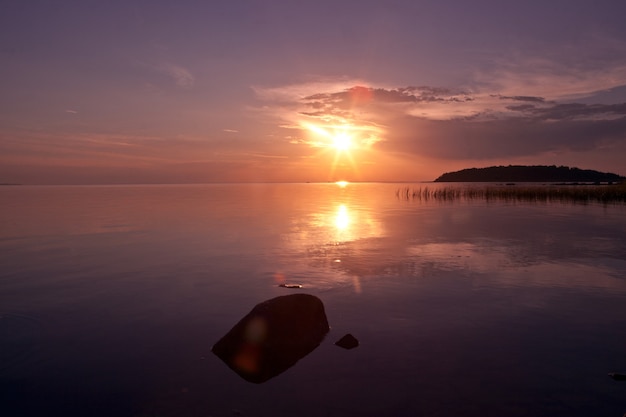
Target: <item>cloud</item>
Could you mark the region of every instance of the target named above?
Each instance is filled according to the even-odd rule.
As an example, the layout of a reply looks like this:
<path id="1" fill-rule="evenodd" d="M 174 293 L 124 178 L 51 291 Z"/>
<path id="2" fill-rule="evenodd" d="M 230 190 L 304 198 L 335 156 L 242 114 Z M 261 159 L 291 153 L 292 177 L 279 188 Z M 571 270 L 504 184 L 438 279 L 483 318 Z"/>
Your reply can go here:
<path id="1" fill-rule="evenodd" d="M 291 138 L 290 143 L 303 145 L 316 146 L 315 140 L 305 140 L 307 127 L 312 125 L 319 129 L 351 129 L 362 146 L 375 146 L 380 150 L 392 153 L 405 153 L 451 160 L 507 158 L 529 156 L 552 151 L 586 151 L 603 148 L 626 142 L 626 103 L 610 104 L 590 104 L 549 99 L 531 89 L 526 93 L 510 94 L 492 90 L 430 86 L 385 87 L 361 83 L 352 86 L 327 84 L 323 90 L 303 95 L 287 94 L 296 91 L 312 91 L 306 86 L 290 86 L 282 90 L 274 88 L 271 95 L 259 95 L 265 102 L 265 110 L 278 118 L 281 127 L 300 130 L 300 138 Z M 280 97 L 280 102 L 272 102 L 275 97 Z"/>
<path id="2" fill-rule="evenodd" d="M 542 121 L 550 120 L 554 121 L 559 120 L 585 120 L 589 119 L 596 120 L 605 120 L 618 119 L 626 116 L 626 103 L 605 105 L 601 104 L 566 103 L 564 104 L 555 104 L 549 107 L 539 108 L 532 105 L 510 106 L 508 108 L 514 111 L 520 111 L 526 113 L 527 117 Z"/>
<path id="3" fill-rule="evenodd" d="M 392 122 L 396 133 L 380 144 L 381 149 L 393 152 L 400 152 L 452 160 L 461 160 L 465 159 L 484 160 L 499 158 L 510 158 L 535 155 L 551 151 L 561 152 L 566 151 L 587 151 L 626 142 L 626 116 L 612 120 L 568 119 L 552 120 L 539 117 L 524 117 L 482 120 L 478 121 L 458 119 L 452 120 L 433 120 L 404 116 Z"/>
<path id="4" fill-rule="evenodd" d="M 475 69 L 472 76 L 472 84 L 484 90 L 491 90 L 510 98 L 539 96 L 547 100 L 577 100 L 607 90 L 626 85 L 626 42 L 612 42 L 591 39 L 580 44 L 546 52 L 542 55 L 530 55 L 520 53 L 497 57 L 489 61 L 485 69 Z"/>
<path id="5" fill-rule="evenodd" d="M 169 63 L 163 63 L 157 66 L 157 68 L 160 72 L 167 75 L 180 87 L 186 89 L 193 87 L 195 80 L 194 76 L 186 69 L 180 66 Z"/>
<path id="6" fill-rule="evenodd" d="M 503 100 L 510 100 L 528 102 L 540 103 L 544 103 L 545 102 L 545 98 L 541 97 L 527 96 L 511 96 L 493 95 Z"/>
<path id="7" fill-rule="evenodd" d="M 424 86 L 420 87 L 408 87 L 392 89 L 370 87 L 358 85 L 339 92 L 329 93 L 319 93 L 303 98 L 312 105 L 319 105 L 319 103 L 328 102 L 337 104 L 341 103 L 346 108 L 361 104 L 365 104 L 371 101 L 381 103 L 402 103 L 431 102 L 459 102 L 471 100 L 466 92 L 460 91 L 454 91 L 450 89 L 429 87 Z"/>

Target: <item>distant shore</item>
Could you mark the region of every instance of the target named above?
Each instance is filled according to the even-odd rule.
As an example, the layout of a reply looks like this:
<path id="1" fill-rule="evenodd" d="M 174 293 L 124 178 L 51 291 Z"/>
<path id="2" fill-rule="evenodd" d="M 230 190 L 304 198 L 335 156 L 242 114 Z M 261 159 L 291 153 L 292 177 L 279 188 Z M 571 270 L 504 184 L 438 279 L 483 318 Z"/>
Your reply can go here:
<path id="1" fill-rule="evenodd" d="M 435 182 L 506 182 L 510 183 L 521 182 L 546 182 L 569 183 L 605 183 L 609 184 L 619 182 L 626 181 L 626 177 L 621 176 L 613 173 L 608 173 L 585 169 L 573 168 L 565 166 L 532 166 L 510 165 L 508 166 L 495 166 L 483 168 L 469 168 L 458 171 L 446 173 L 435 179 Z"/>

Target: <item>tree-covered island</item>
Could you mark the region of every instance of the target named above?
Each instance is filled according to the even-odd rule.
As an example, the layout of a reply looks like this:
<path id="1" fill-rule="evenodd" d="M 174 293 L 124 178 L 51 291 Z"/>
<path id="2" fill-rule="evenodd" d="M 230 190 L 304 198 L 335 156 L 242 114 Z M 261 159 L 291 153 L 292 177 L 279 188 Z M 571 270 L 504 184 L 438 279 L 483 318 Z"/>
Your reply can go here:
<path id="1" fill-rule="evenodd" d="M 574 182 L 595 183 L 606 182 L 604 183 L 620 182 L 626 180 L 626 177 L 621 176 L 613 173 L 605 173 L 593 170 L 586 170 L 573 167 L 561 166 L 532 166 L 510 165 L 508 166 L 495 166 L 483 168 L 470 168 L 453 172 L 445 173 L 437 178 L 434 182 L 560 182 L 569 183 Z"/>

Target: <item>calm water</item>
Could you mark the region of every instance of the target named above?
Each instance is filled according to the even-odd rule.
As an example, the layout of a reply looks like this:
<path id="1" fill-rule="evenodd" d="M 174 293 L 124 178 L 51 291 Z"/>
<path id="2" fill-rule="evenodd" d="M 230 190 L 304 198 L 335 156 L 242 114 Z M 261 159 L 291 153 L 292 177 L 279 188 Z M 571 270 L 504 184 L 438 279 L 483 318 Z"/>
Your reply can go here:
<path id="1" fill-rule="evenodd" d="M 332 184 L 67 187 L 0 187 L 0 416 L 500 416 L 622 416 L 626 410 L 626 382 L 614 382 L 606 373 L 626 370 L 626 206 L 499 203 L 445 203 L 397 200 L 394 191 L 405 184 L 351 184 L 344 188 Z M 285 372 L 260 385 L 245 381 L 211 353 L 211 346 L 257 304 L 270 298 L 298 292 L 316 295 L 323 301 L 331 328 L 320 346 Z M 357 336 L 361 346 L 350 351 L 333 344 L 347 332 Z M 279 288 L 278 283 L 302 283 L 303 289 Z"/>

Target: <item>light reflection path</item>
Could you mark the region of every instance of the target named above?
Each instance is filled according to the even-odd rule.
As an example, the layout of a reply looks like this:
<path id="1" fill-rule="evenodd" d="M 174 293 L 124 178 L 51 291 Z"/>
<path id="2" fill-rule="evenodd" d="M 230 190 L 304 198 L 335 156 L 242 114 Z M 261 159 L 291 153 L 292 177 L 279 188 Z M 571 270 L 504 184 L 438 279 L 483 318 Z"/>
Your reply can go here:
<path id="1" fill-rule="evenodd" d="M 333 204 L 320 207 L 320 210 L 311 214 L 307 223 L 303 229 L 299 230 L 300 234 L 298 241 L 308 246 L 322 246 L 330 244 L 343 244 L 363 239 L 384 236 L 384 231 L 381 222 L 377 220 L 365 208 L 353 209 L 348 203 L 342 202 L 338 202 Z"/>
<path id="2" fill-rule="evenodd" d="M 345 204 L 341 204 L 338 206 L 337 213 L 335 219 L 335 225 L 338 231 L 341 232 L 347 231 L 351 221 L 349 213 L 347 208 Z"/>
<path id="3" fill-rule="evenodd" d="M 623 251 L 624 244 L 613 224 L 622 224 L 612 218 L 612 212 L 599 214 L 595 207 L 552 205 L 471 205 L 413 204 L 394 207 L 382 204 L 379 196 L 362 193 L 357 184 L 348 184 L 321 198 L 309 199 L 310 206 L 304 206 L 291 220 L 293 226 L 284 236 L 282 250 L 293 255 L 290 262 L 281 262 L 281 272 L 288 278 L 297 277 L 295 282 L 320 288 L 356 288 L 360 284 L 364 291 L 373 286 L 363 286 L 367 277 L 384 277 L 386 281 L 399 277 L 412 280 L 432 277 L 437 274 L 450 272 L 469 277 L 474 285 L 487 285 L 491 288 L 527 287 L 578 288 L 596 291 L 610 288 L 617 291 L 623 290 L 623 261 L 614 256 Z"/>
<path id="4" fill-rule="evenodd" d="M 281 240 L 284 244 L 283 253 L 292 253 L 299 261 L 281 265 L 280 271 L 273 270 L 273 276 L 276 281 L 294 283 L 322 288 L 331 288 L 339 286 L 352 287 L 356 292 L 360 292 L 362 271 L 355 270 L 352 260 L 366 258 L 371 251 L 372 242 L 386 235 L 381 216 L 377 216 L 376 207 L 371 205 L 377 200 L 364 199 L 353 190 L 354 185 L 342 182 L 334 196 L 330 196 L 325 200 L 317 200 L 315 206 L 300 212 L 299 216 L 292 218 L 290 230 Z M 276 279 L 277 273 L 280 278 Z"/>

